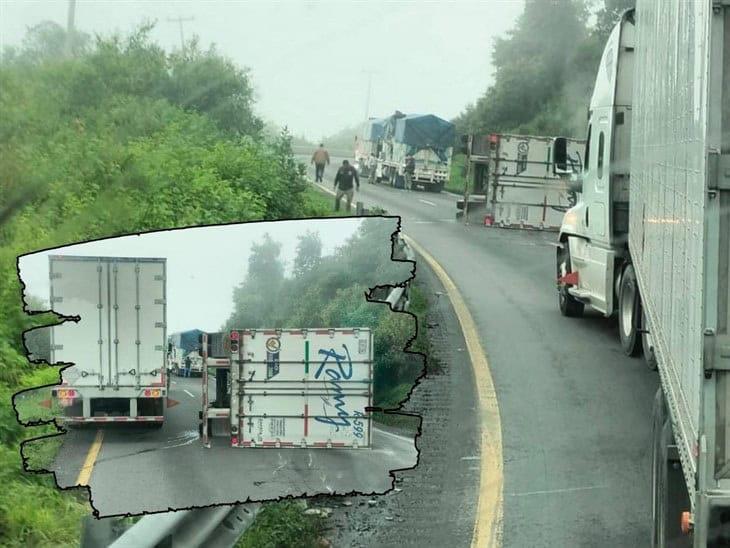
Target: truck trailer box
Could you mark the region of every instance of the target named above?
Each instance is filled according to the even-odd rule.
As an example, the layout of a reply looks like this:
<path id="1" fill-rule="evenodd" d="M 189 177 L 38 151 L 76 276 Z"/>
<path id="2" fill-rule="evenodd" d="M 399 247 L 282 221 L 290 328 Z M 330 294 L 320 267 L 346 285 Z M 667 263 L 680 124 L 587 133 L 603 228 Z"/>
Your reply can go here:
<path id="1" fill-rule="evenodd" d="M 49 259 L 50 295 L 53 310 L 65 316 L 78 317 L 77 321 L 68 320 L 51 328 L 51 361 L 75 364 L 63 371 L 63 386 L 51 392 L 65 410 L 65 422 L 122 421 L 163 422 L 167 394 L 166 355 L 166 260 L 157 258 L 136 258 L 51 255 Z"/>
<path id="2" fill-rule="evenodd" d="M 371 446 L 371 408 L 372 404 L 373 354 L 372 334 L 369 329 L 358 329 L 262 330 L 240 330 L 231 332 L 231 394 L 230 423 L 231 445 L 239 447 L 308 447 L 331 448 L 336 447 L 361 448 Z"/>
<path id="3" fill-rule="evenodd" d="M 506 134 L 468 135 L 467 160 L 470 166 L 472 193 L 457 203 L 457 209 L 463 209 L 463 203 L 468 200 L 470 209 L 484 210 L 485 224 L 508 228 L 559 230 L 564 213 L 576 203 L 577 197 L 553 169 L 554 137 Z M 565 138 L 567 156 L 579 170 L 582 163 L 582 150 L 586 141 Z"/>

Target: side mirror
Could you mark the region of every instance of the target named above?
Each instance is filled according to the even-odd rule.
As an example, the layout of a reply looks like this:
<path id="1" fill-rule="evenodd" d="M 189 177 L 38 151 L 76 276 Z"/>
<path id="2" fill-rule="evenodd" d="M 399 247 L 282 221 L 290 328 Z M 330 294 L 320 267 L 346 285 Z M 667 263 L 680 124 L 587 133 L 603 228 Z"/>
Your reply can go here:
<path id="1" fill-rule="evenodd" d="M 573 169 L 569 162 L 567 147 L 567 139 L 563 137 L 557 137 L 553 139 L 552 150 L 552 165 L 554 174 L 560 176 L 569 175 L 573 173 Z"/>

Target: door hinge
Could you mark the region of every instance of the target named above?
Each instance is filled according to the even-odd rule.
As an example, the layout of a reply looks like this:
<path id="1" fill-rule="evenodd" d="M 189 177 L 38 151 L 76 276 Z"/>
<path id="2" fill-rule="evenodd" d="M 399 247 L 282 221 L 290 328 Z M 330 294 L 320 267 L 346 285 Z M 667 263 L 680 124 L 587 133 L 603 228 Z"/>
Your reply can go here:
<path id="1" fill-rule="evenodd" d="M 715 149 L 709 152 L 708 157 L 708 181 L 707 183 L 709 191 L 730 190 L 730 154 L 722 154 L 719 150 Z"/>
<path id="2" fill-rule="evenodd" d="M 721 371 L 730 371 L 730 335 L 717 335 L 714 329 L 709 328 L 704 330 L 704 368 L 706 373 L 714 370 Z"/>

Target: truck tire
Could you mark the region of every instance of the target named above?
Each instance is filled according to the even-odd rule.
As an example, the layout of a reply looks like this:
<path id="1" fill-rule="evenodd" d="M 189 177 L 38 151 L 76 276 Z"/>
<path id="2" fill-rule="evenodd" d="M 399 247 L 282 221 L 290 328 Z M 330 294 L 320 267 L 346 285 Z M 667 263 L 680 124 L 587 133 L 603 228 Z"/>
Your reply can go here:
<path id="1" fill-rule="evenodd" d="M 653 338 L 648 330 L 648 323 L 646 313 L 642 305 L 641 326 L 642 346 L 645 362 L 648 368 L 652 371 L 656 371 L 658 367 L 654 350 Z"/>
<path id="2" fill-rule="evenodd" d="M 442 183 L 435 183 L 429 187 L 429 191 L 431 192 L 438 193 L 442 192 L 444 184 Z"/>
<path id="3" fill-rule="evenodd" d="M 568 293 L 568 284 L 561 284 L 558 289 L 558 293 L 559 307 L 562 315 L 568 317 L 581 317 L 584 312 L 585 305 Z M 557 253 L 557 279 L 566 274 L 571 272 L 571 268 L 570 253 L 567 241 L 564 241 L 564 248 L 558 248 Z"/>
<path id="4" fill-rule="evenodd" d="M 638 285 L 633 266 L 629 264 L 625 267 L 621 278 L 619 296 L 618 317 L 619 331 L 622 348 L 627 356 L 636 356 L 642 351 L 642 338 L 639 333 L 641 322 L 641 302 Z"/>
<path id="5" fill-rule="evenodd" d="M 674 443 L 673 433 L 661 387 L 656 394 L 654 404 L 653 420 L 652 481 L 652 548 L 685 547 L 692 547 L 692 536 L 683 534 L 681 530 L 681 511 L 689 509 L 689 501 L 681 469 L 681 464 L 673 458 L 670 458 L 669 449 Z"/>

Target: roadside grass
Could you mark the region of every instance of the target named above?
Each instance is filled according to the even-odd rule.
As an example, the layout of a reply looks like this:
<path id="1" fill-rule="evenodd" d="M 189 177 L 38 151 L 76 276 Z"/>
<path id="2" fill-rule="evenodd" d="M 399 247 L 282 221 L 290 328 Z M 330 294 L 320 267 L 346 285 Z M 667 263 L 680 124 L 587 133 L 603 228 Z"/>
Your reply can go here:
<path id="1" fill-rule="evenodd" d="M 82 526 L 82 518 L 91 513 L 86 490 L 58 491 L 50 474 L 39 475 L 22 472 L 19 452 L 14 448 L 0 446 L 0 480 L 4 486 L 3 495 L 0 499 L 0 545 L 10 547 L 39 546 L 77 546 Z"/>
<path id="2" fill-rule="evenodd" d="M 348 213 L 344 207 L 344 200 L 341 206 L 341 210 L 338 212 L 334 211 L 334 198 L 316 185 L 312 184 L 312 186 L 305 191 L 304 197 L 304 201 L 308 217 L 330 217 L 351 216 L 355 216 L 355 206 L 356 198 L 353 198 L 352 210 Z"/>
<path id="3" fill-rule="evenodd" d="M 299 548 L 313 548 L 317 547 L 323 528 L 320 516 L 305 515 L 306 503 L 299 501 L 283 501 L 267 504 L 258 514 L 254 522 L 237 542 L 234 548 L 283 548 L 295 546 Z"/>
<path id="4" fill-rule="evenodd" d="M 465 154 L 455 154 L 452 158 L 451 170 L 449 180 L 445 187 L 445 190 L 458 194 L 464 194 L 465 176 Z"/>

